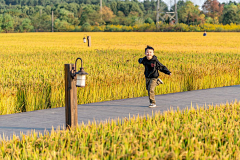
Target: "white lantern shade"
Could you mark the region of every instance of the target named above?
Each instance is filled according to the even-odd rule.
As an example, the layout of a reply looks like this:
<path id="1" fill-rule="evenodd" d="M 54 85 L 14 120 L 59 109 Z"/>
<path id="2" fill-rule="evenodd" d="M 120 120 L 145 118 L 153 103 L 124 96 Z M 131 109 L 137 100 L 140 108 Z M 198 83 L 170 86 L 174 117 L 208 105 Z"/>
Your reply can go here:
<path id="1" fill-rule="evenodd" d="M 84 36 L 83 41 L 85 44 L 86 42 L 86 38 Z"/>
<path id="2" fill-rule="evenodd" d="M 76 85 L 78 87 L 85 87 L 85 85 L 86 75 L 77 74 L 77 78 Z"/>

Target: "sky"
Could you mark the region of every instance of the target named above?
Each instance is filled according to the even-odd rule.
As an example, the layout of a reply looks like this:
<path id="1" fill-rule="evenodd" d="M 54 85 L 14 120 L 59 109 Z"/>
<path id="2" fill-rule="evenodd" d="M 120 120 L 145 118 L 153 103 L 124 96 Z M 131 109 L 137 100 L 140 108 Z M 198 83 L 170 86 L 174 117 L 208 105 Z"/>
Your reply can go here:
<path id="1" fill-rule="evenodd" d="M 206 0 L 191 0 L 195 5 L 199 5 L 200 7 L 201 9 L 201 7 Z M 231 1 L 229 0 L 218 0 L 220 3 L 227 2 Z M 163 1 L 167 4 L 170 5 L 170 0 L 162 0 Z M 240 0 L 230 0 L 233 1 L 240 2 Z M 172 2 L 172 6 L 174 2 L 174 0 L 171 0 Z"/>

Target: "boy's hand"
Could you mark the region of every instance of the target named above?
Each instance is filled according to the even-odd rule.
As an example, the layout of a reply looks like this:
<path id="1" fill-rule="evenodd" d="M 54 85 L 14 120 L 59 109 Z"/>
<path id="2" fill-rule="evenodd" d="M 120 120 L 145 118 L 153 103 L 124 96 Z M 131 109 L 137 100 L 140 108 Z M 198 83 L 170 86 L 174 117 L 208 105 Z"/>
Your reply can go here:
<path id="1" fill-rule="evenodd" d="M 171 76 L 173 74 L 171 73 L 168 75 Z"/>
<path id="2" fill-rule="evenodd" d="M 138 62 L 141 64 L 143 60 L 143 58 L 139 58 Z"/>

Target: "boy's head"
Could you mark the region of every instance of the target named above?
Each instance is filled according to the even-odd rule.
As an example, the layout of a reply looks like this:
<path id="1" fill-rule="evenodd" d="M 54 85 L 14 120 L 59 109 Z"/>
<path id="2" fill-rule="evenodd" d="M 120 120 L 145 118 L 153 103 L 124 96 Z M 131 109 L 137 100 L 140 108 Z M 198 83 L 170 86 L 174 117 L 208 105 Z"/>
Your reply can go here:
<path id="1" fill-rule="evenodd" d="M 150 46 L 147 46 L 145 49 L 145 54 L 148 60 L 152 59 L 152 58 L 154 54 L 154 48 Z"/>

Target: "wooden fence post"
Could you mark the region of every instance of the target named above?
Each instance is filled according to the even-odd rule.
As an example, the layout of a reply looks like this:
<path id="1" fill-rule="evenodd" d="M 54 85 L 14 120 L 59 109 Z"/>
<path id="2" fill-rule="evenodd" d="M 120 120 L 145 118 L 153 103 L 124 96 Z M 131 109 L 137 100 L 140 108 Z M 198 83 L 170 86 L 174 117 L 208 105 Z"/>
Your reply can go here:
<path id="1" fill-rule="evenodd" d="M 88 47 L 91 47 L 91 36 L 87 36 L 88 43 Z"/>
<path id="2" fill-rule="evenodd" d="M 71 72 L 72 68 L 76 65 L 72 64 L 64 64 L 65 78 L 65 110 L 66 124 L 66 128 L 69 129 L 72 127 L 76 127 L 78 122 L 77 105 L 77 93 L 76 80 L 71 77 Z"/>

